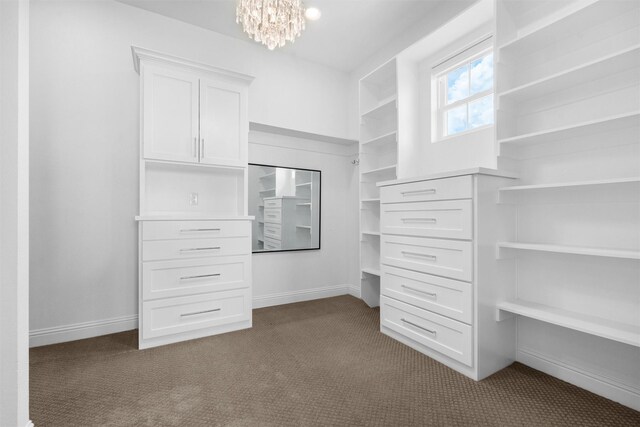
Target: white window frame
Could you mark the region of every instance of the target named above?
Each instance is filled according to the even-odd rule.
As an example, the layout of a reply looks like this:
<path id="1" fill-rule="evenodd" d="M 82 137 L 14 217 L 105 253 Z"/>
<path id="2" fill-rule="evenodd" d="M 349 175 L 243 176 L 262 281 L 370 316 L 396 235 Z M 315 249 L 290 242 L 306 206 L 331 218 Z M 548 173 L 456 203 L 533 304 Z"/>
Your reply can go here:
<path id="1" fill-rule="evenodd" d="M 494 51 L 490 36 L 488 40 L 484 40 L 473 45 L 469 48 L 464 49 L 450 59 L 442 62 L 436 67 L 434 67 L 432 75 L 432 86 L 435 91 L 435 102 L 432 103 L 436 110 L 432 124 L 436 129 L 433 142 L 443 141 L 463 135 L 465 135 L 488 128 L 493 127 L 495 123 L 495 66 L 494 69 L 494 79 L 492 87 L 486 90 L 469 96 L 461 100 L 457 100 L 450 104 L 447 104 L 447 74 L 466 64 L 470 65 L 474 61 L 487 55 Z M 449 135 L 446 135 L 447 124 L 446 119 L 446 112 L 466 104 L 467 108 L 467 121 L 469 116 L 469 103 L 490 95 L 494 96 L 494 118 L 493 123 L 484 125 Z M 471 86 L 471 73 L 469 68 L 469 89 Z M 468 55 L 462 56 L 463 52 Z M 453 58 L 458 61 L 452 62 Z"/>

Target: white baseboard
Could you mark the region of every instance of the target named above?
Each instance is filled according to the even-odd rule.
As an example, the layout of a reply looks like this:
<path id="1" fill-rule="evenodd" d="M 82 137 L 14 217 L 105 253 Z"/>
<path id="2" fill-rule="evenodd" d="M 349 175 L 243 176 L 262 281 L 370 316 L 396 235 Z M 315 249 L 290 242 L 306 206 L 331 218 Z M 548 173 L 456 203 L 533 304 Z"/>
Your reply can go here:
<path id="1" fill-rule="evenodd" d="M 138 315 L 131 315 L 121 317 L 81 323 L 48 328 L 39 329 L 30 331 L 29 347 L 35 347 L 77 340 L 136 329 L 138 326 Z"/>
<path id="2" fill-rule="evenodd" d="M 352 294 L 351 289 L 352 285 L 345 284 L 304 290 L 285 292 L 253 297 L 253 309 L 305 301 L 331 297 L 342 295 Z"/>
<path id="3" fill-rule="evenodd" d="M 590 372 L 575 366 L 568 365 L 560 361 L 550 357 L 528 349 L 518 349 L 516 359 L 519 362 L 550 375 L 631 408 L 640 411 L 640 390 L 634 387 L 621 383 L 615 379 L 606 377 Z"/>
<path id="4" fill-rule="evenodd" d="M 353 296 L 360 299 L 361 297 L 361 287 L 358 285 L 346 285 L 349 287 L 349 291 L 348 293 Z"/>
<path id="5" fill-rule="evenodd" d="M 25 427 L 35 427 L 32 421 L 30 420 L 29 419 Z"/>

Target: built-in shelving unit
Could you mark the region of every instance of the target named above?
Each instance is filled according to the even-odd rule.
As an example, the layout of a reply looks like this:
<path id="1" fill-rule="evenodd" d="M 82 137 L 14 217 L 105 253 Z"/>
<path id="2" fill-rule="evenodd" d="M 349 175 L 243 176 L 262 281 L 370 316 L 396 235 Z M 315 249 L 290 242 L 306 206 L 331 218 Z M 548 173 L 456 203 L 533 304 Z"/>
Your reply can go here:
<path id="1" fill-rule="evenodd" d="M 359 152 L 360 162 L 360 248 L 361 294 L 364 301 L 371 306 L 379 306 L 380 282 L 380 196 L 376 183 L 396 178 L 398 157 L 398 100 L 396 59 L 392 59 L 360 80 L 359 85 L 360 133 L 360 148 Z"/>
<path id="2" fill-rule="evenodd" d="M 571 382 L 577 379 L 568 372 L 580 372 L 580 385 L 617 401 L 640 402 L 640 378 L 637 374 L 637 348 L 640 344 L 640 292 L 637 281 L 640 270 L 640 137 L 640 1 L 564 0 L 544 2 L 496 0 L 496 135 L 501 163 L 520 175 L 520 182 L 499 189 L 499 201 L 509 193 L 516 220 L 514 241 L 498 243 L 496 256 L 511 273 L 513 297 L 497 304 L 499 321 L 517 314 L 518 354 L 526 364 Z M 601 366 L 603 360 L 617 360 L 615 365 Z"/>

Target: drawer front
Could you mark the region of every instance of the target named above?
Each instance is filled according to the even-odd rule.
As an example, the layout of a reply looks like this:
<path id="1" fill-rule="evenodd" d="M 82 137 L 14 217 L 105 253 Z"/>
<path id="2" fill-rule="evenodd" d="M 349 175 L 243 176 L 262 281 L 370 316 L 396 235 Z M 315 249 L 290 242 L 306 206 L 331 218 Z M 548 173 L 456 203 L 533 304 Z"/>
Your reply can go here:
<path id="1" fill-rule="evenodd" d="M 473 193 L 472 176 L 462 176 L 458 177 L 429 180 L 381 187 L 381 203 L 389 203 L 442 200 L 461 199 L 471 199 Z"/>
<path id="2" fill-rule="evenodd" d="M 275 240 L 265 237 L 264 245 L 264 249 L 269 250 L 279 250 L 282 248 L 281 241 L 279 240 Z"/>
<path id="3" fill-rule="evenodd" d="M 276 198 L 278 199 L 265 199 L 264 201 L 264 205 L 265 209 L 272 208 L 281 208 L 282 204 L 282 199 L 280 198 Z"/>
<path id="4" fill-rule="evenodd" d="M 468 324 L 472 324 L 472 285 L 468 283 L 410 271 L 383 265 L 381 271 L 381 294 Z"/>
<path id="5" fill-rule="evenodd" d="M 468 325 L 404 303 L 387 297 L 381 296 L 381 325 L 386 327 L 408 338 L 443 354 L 468 366 L 473 366 L 472 327 Z"/>
<path id="6" fill-rule="evenodd" d="M 184 239 L 176 240 L 166 240 L 142 241 L 142 257 L 143 261 L 147 261 L 194 258 L 218 256 L 241 255 L 250 254 L 251 249 L 249 237 L 232 237 L 228 238 Z"/>
<path id="7" fill-rule="evenodd" d="M 143 221 L 142 226 L 142 236 L 143 240 L 193 239 L 198 238 L 227 237 L 243 237 L 250 236 L 250 221 Z"/>
<path id="8" fill-rule="evenodd" d="M 381 235 L 381 263 L 388 265 L 465 281 L 472 281 L 473 272 L 472 249 L 472 243 L 467 241 L 460 241 L 413 237 Z"/>
<path id="9" fill-rule="evenodd" d="M 381 227 L 382 233 L 415 236 L 472 240 L 472 200 L 456 200 L 449 201 L 385 204 L 381 205 Z"/>
<path id="10" fill-rule="evenodd" d="M 249 256 L 243 256 L 197 259 L 170 261 L 147 262 L 142 264 L 142 293 L 144 301 L 156 299 L 182 296 L 235 289 L 249 288 L 251 276 Z"/>
<path id="11" fill-rule="evenodd" d="M 143 317 L 143 338 L 147 339 L 233 323 L 250 320 L 251 316 L 251 292 L 247 289 L 230 291 L 182 297 L 146 302 L 142 303 Z"/>
<path id="12" fill-rule="evenodd" d="M 270 223 L 281 224 L 281 209 L 277 208 L 278 209 L 269 209 L 265 208 L 264 211 L 264 220 L 265 224 Z"/>
<path id="13" fill-rule="evenodd" d="M 281 239 L 281 228 L 280 224 L 276 224 L 268 223 L 265 222 L 264 229 L 264 234 L 265 238 L 267 238 L 280 241 Z"/>

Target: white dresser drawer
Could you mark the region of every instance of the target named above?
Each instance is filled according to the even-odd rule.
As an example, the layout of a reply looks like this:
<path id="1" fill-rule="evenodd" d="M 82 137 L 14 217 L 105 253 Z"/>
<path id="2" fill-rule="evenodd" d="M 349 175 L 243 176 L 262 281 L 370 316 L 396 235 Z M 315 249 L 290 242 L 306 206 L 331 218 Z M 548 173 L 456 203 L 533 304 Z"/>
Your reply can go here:
<path id="1" fill-rule="evenodd" d="M 264 249 L 267 250 L 279 250 L 282 248 L 281 241 L 279 240 L 270 239 L 266 237 L 265 238 L 264 245 Z"/>
<path id="2" fill-rule="evenodd" d="M 458 177 L 438 179 L 400 184 L 381 187 L 380 191 L 382 203 L 391 203 L 460 199 L 468 199 L 472 198 L 473 191 L 472 176 L 462 176 Z"/>
<path id="3" fill-rule="evenodd" d="M 264 201 L 264 205 L 265 209 L 272 208 L 281 208 L 282 204 L 282 199 L 280 198 L 276 198 L 272 199 L 265 199 Z"/>
<path id="4" fill-rule="evenodd" d="M 465 324 L 384 296 L 380 300 L 381 310 L 381 325 L 390 329 L 408 338 L 443 354 L 468 366 L 473 366 L 473 342 L 472 327 Z"/>
<path id="5" fill-rule="evenodd" d="M 190 221 L 143 221 L 142 226 L 142 236 L 143 240 L 193 239 L 198 238 L 225 237 L 244 237 L 250 235 L 250 221 Z"/>
<path id="6" fill-rule="evenodd" d="M 249 320 L 251 316 L 251 292 L 247 290 L 228 291 L 158 300 L 147 302 L 143 302 L 142 307 L 143 314 L 142 331 L 144 339 L 180 333 Z"/>
<path id="7" fill-rule="evenodd" d="M 248 255 L 241 256 L 149 262 L 142 263 L 142 296 L 145 301 L 162 298 L 174 297 L 235 289 L 248 288 L 250 283 L 250 260 Z"/>
<path id="8" fill-rule="evenodd" d="M 178 259 L 219 256 L 239 255 L 250 254 L 250 241 L 248 237 L 230 237 L 228 238 L 181 239 L 179 240 L 165 240 L 143 241 L 142 246 L 142 258 L 144 262 L 148 261 Z"/>
<path id="9" fill-rule="evenodd" d="M 280 208 L 276 208 L 270 209 L 265 208 L 264 211 L 264 220 L 265 224 L 270 223 L 280 224 L 281 222 L 282 212 Z"/>
<path id="10" fill-rule="evenodd" d="M 381 263 L 388 265 L 470 282 L 473 276 L 472 242 L 414 237 L 381 235 Z"/>
<path id="11" fill-rule="evenodd" d="M 274 240 L 281 240 L 281 226 L 280 224 L 270 223 L 266 223 L 265 221 L 264 230 L 264 234 L 265 238 L 268 238 Z"/>
<path id="12" fill-rule="evenodd" d="M 442 238 L 465 239 L 472 240 L 472 230 L 473 216 L 471 200 L 455 200 L 451 201 L 381 204 L 381 233 Z"/>
<path id="13" fill-rule="evenodd" d="M 469 283 L 411 271 L 383 265 L 381 269 L 381 294 L 451 318 L 468 324 L 472 323 L 473 306 L 472 285 Z"/>

